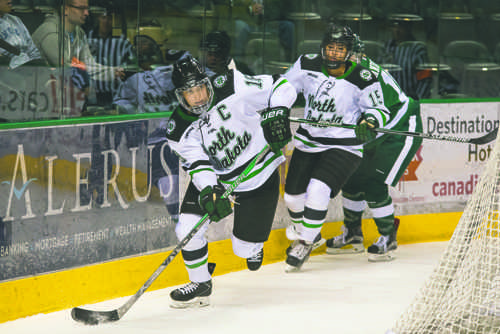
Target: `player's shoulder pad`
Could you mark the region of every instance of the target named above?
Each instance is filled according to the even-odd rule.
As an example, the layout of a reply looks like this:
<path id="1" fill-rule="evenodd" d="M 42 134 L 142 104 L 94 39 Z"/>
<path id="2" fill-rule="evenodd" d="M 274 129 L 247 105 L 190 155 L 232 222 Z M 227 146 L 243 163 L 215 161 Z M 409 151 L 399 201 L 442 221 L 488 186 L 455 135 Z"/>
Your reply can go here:
<path id="1" fill-rule="evenodd" d="M 214 105 L 235 93 L 234 72 L 232 68 L 226 72 L 222 74 L 217 74 L 211 77 L 212 84 L 214 91 Z"/>
<path id="2" fill-rule="evenodd" d="M 182 107 L 177 107 L 170 117 L 167 122 L 166 129 L 166 135 L 167 139 L 172 140 L 178 142 L 187 129 L 192 123 L 198 119 L 196 116 L 191 116 L 186 114 L 181 108 Z"/>
<path id="3" fill-rule="evenodd" d="M 322 57 L 318 54 L 303 54 L 300 58 L 301 69 L 309 71 L 321 72 L 322 70 L 322 66 L 323 62 Z"/>
<path id="4" fill-rule="evenodd" d="M 282 76 L 281 74 L 272 74 L 273 82 L 274 83 L 275 83 L 280 80 L 281 80 Z"/>
<path id="5" fill-rule="evenodd" d="M 357 63 L 352 70 L 344 79 L 358 87 L 358 88 L 363 89 L 369 86 L 378 81 L 376 74 L 369 69 Z"/>

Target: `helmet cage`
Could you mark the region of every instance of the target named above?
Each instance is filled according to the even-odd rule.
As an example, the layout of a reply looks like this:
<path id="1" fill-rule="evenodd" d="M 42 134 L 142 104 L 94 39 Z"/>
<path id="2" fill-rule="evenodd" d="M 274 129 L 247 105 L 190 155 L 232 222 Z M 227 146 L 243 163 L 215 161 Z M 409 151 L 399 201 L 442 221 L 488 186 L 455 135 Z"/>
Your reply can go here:
<path id="1" fill-rule="evenodd" d="M 214 90 L 209 78 L 206 77 L 200 80 L 194 80 L 187 82 L 183 87 L 175 88 L 175 94 L 179 102 L 183 108 L 187 110 L 191 113 L 196 115 L 200 115 L 208 111 L 212 103 L 214 95 Z M 203 86 L 206 88 L 208 97 L 207 102 L 201 105 L 197 106 L 191 106 L 186 100 L 183 93 L 197 86 Z"/>
<path id="2" fill-rule="evenodd" d="M 321 55 L 325 64 L 328 69 L 337 69 L 344 64 L 350 59 L 353 54 L 354 45 L 355 37 L 352 31 L 349 27 L 341 27 L 333 25 L 329 29 L 325 34 L 321 46 Z M 325 53 L 326 46 L 333 43 L 339 43 L 344 44 L 347 50 L 345 57 L 341 60 L 337 60 L 333 61 L 329 60 Z"/>

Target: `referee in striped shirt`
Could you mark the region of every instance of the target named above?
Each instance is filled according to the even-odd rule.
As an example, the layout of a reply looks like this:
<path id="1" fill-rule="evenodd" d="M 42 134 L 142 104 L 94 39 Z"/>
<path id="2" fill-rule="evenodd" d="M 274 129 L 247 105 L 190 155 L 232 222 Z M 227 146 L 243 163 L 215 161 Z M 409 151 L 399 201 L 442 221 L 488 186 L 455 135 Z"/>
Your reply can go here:
<path id="1" fill-rule="evenodd" d="M 97 26 L 88 32 L 88 41 L 91 52 L 97 63 L 104 65 L 113 67 L 126 65 L 132 62 L 134 58 L 133 46 L 124 36 L 116 37 L 112 35 L 112 30 L 113 8 L 107 8 L 102 14 L 97 17 Z M 95 81 L 97 103 L 101 106 L 111 106 L 113 100 L 113 96 L 119 85 L 118 80 Z"/>
<path id="2" fill-rule="evenodd" d="M 418 66 L 424 63 L 429 63 L 426 45 L 419 43 L 402 43 L 408 41 L 416 41 L 412 31 L 412 23 L 408 21 L 396 20 L 391 20 L 392 34 L 392 39 L 386 42 L 385 49 L 389 61 L 401 67 L 401 71 L 395 71 L 391 73 L 398 83 L 403 91 L 409 96 L 416 100 L 430 97 L 432 82 L 432 73 L 427 70 L 417 70 Z"/>

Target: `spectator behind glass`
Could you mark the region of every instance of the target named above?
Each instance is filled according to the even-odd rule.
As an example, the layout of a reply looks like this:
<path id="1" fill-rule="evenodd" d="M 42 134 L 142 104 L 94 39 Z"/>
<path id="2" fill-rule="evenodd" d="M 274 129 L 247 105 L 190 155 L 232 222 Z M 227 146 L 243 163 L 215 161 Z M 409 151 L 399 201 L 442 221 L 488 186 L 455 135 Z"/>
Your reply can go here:
<path id="1" fill-rule="evenodd" d="M 416 69 L 420 64 L 429 63 L 427 49 L 424 43 L 404 43 L 416 40 L 412 32 L 412 22 L 396 20 L 391 21 L 392 34 L 392 38 L 385 43 L 385 48 L 388 58 L 387 62 L 395 64 L 401 67 L 400 71 L 391 72 L 403 91 L 409 96 L 417 100 L 430 97 L 430 92 L 432 84 L 432 75 L 430 71 Z"/>
<path id="2" fill-rule="evenodd" d="M 71 66 L 79 63 L 79 66 L 73 66 L 73 68 L 84 69 L 91 79 L 97 81 L 113 80 L 124 77 L 124 72 L 122 68 L 101 65 L 95 61 L 90 51 L 88 41 L 84 31 L 81 27 L 85 22 L 89 14 L 88 0 L 65 0 L 64 6 L 60 6 L 61 12 L 64 16 L 64 23 L 58 14 L 51 14 L 47 15 L 43 23 L 37 28 L 33 34 L 33 41 L 40 51 L 41 55 L 47 60 L 50 66 Z M 83 76 L 86 74 L 76 70 Z"/>
<path id="3" fill-rule="evenodd" d="M 231 41 L 226 31 L 220 31 L 213 31 L 209 33 L 200 40 L 201 63 L 206 66 L 209 70 L 217 74 L 225 73 L 229 69 L 237 69 L 241 72 L 248 75 L 255 75 L 246 64 L 235 60 L 230 54 L 231 50 Z"/>
<path id="4" fill-rule="evenodd" d="M 233 9 L 233 14 L 235 21 L 235 34 L 234 53 L 237 58 L 246 55 L 246 46 L 250 38 L 250 33 L 255 32 L 267 32 L 276 33 L 284 52 L 285 61 L 292 61 L 293 56 L 295 25 L 287 17 L 291 7 L 288 2 L 281 0 L 237 0 L 231 2 Z M 277 21 L 277 29 L 267 23 L 271 21 Z"/>
<path id="5" fill-rule="evenodd" d="M 14 68 L 34 60 L 41 59 L 40 53 L 36 47 L 24 23 L 17 17 L 9 14 L 12 10 L 12 5 L 11 0 L 0 0 L 0 63 L 6 63 L 10 68 Z"/>
<path id="6" fill-rule="evenodd" d="M 147 35 L 136 35 L 134 38 L 134 47 L 135 47 L 138 59 L 138 64 L 141 69 L 147 71 L 151 70 L 157 66 L 165 65 L 165 61 L 163 55 L 160 45 L 151 37 Z"/>
<path id="7" fill-rule="evenodd" d="M 88 41 L 91 52 L 97 63 L 112 67 L 119 66 L 125 66 L 134 60 L 133 46 L 123 35 L 118 37 L 112 35 L 113 23 L 113 13 L 115 12 L 113 8 L 107 8 L 104 12 L 97 17 L 97 25 L 88 32 Z M 113 96 L 118 88 L 119 82 L 110 78 L 106 78 L 106 80 L 100 81 L 96 81 L 96 96 L 98 105 L 106 106 L 110 106 L 113 100 Z"/>
<path id="8" fill-rule="evenodd" d="M 159 45 L 149 35 L 136 35 L 134 38 L 134 45 L 137 50 L 138 60 L 140 71 L 132 75 L 120 84 L 119 88 L 114 97 L 113 102 L 119 114 L 131 114 L 169 111 L 177 106 L 177 101 L 173 92 L 174 88 L 171 80 L 172 70 L 172 65 L 166 65 L 163 60 L 162 54 Z M 175 55 L 178 60 L 189 55 L 189 51 L 176 51 L 169 54 L 171 61 Z"/>

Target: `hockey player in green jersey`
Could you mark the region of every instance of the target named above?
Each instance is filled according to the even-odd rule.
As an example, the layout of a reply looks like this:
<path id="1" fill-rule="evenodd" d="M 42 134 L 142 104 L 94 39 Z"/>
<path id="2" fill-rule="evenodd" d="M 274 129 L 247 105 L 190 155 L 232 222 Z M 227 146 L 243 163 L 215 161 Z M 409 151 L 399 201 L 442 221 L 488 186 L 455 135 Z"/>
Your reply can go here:
<path id="1" fill-rule="evenodd" d="M 269 75 L 247 76 L 236 70 L 230 70 L 210 78 L 206 74 L 197 60 L 187 57 L 174 64 L 172 79 L 180 105 L 173 113 L 167 124 L 167 139 L 170 146 L 179 156 L 183 168 L 191 177 L 181 205 L 179 220 L 175 229 L 178 239 L 182 240 L 200 220 L 204 214 L 208 214 L 212 222 L 216 222 L 233 213 L 229 199 L 222 196 L 226 186 L 230 185 L 268 144 L 271 149 L 234 191 L 234 216 L 231 240 L 234 254 L 246 260 L 247 266 L 252 271 L 260 268 L 263 258 L 263 246 L 270 233 L 279 197 L 279 165 L 286 161 L 280 149 L 291 140 L 289 121 L 289 109 L 297 97 L 294 89 L 284 78 L 274 78 Z M 191 282 L 171 292 L 172 306 L 179 308 L 208 305 L 208 299 L 212 291 L 211 271 L 208 265 L 208 247 L 205 235 L 208 226 L 204 225 L 182 249 L 182 254 Z"/>
<path id="2" fill-rule="evenodd" d="M 422 143 L 422 138 L 386 134 L 375 137 L 375 133 L 368 131 L 362 140 L 369 141 L 364 145 L 362 162 L 356 171 L 342 188 L 344 220 L 343 234 L 327 240 L 327 253 L 334 254 L 364 252 L 361 224 L 363 212 L 367 205 L 371 210 L 374 221 L 381 236 L 367 249 L 369 261 L 388 261 L 394 258 L 393 252 L 397 247 L 397 232 L 399 225 L 399 219 L 395 218 L 392 199 L 389 193 L 389 186 L 395 186 L 400 179 Z M 391 75 L 370 59 L 363 52 L 362 42 L 356 35 L 355 52 L 354 56 L 355 61 L 368 68 L 375 74 L 382 87 L 384 103 L 390 113 L 390 122 L 384 127 L 400 131 L 422 132 L 422 121 L 420 115 L 420 106 L 418 102 L 405 95 Z"/>

